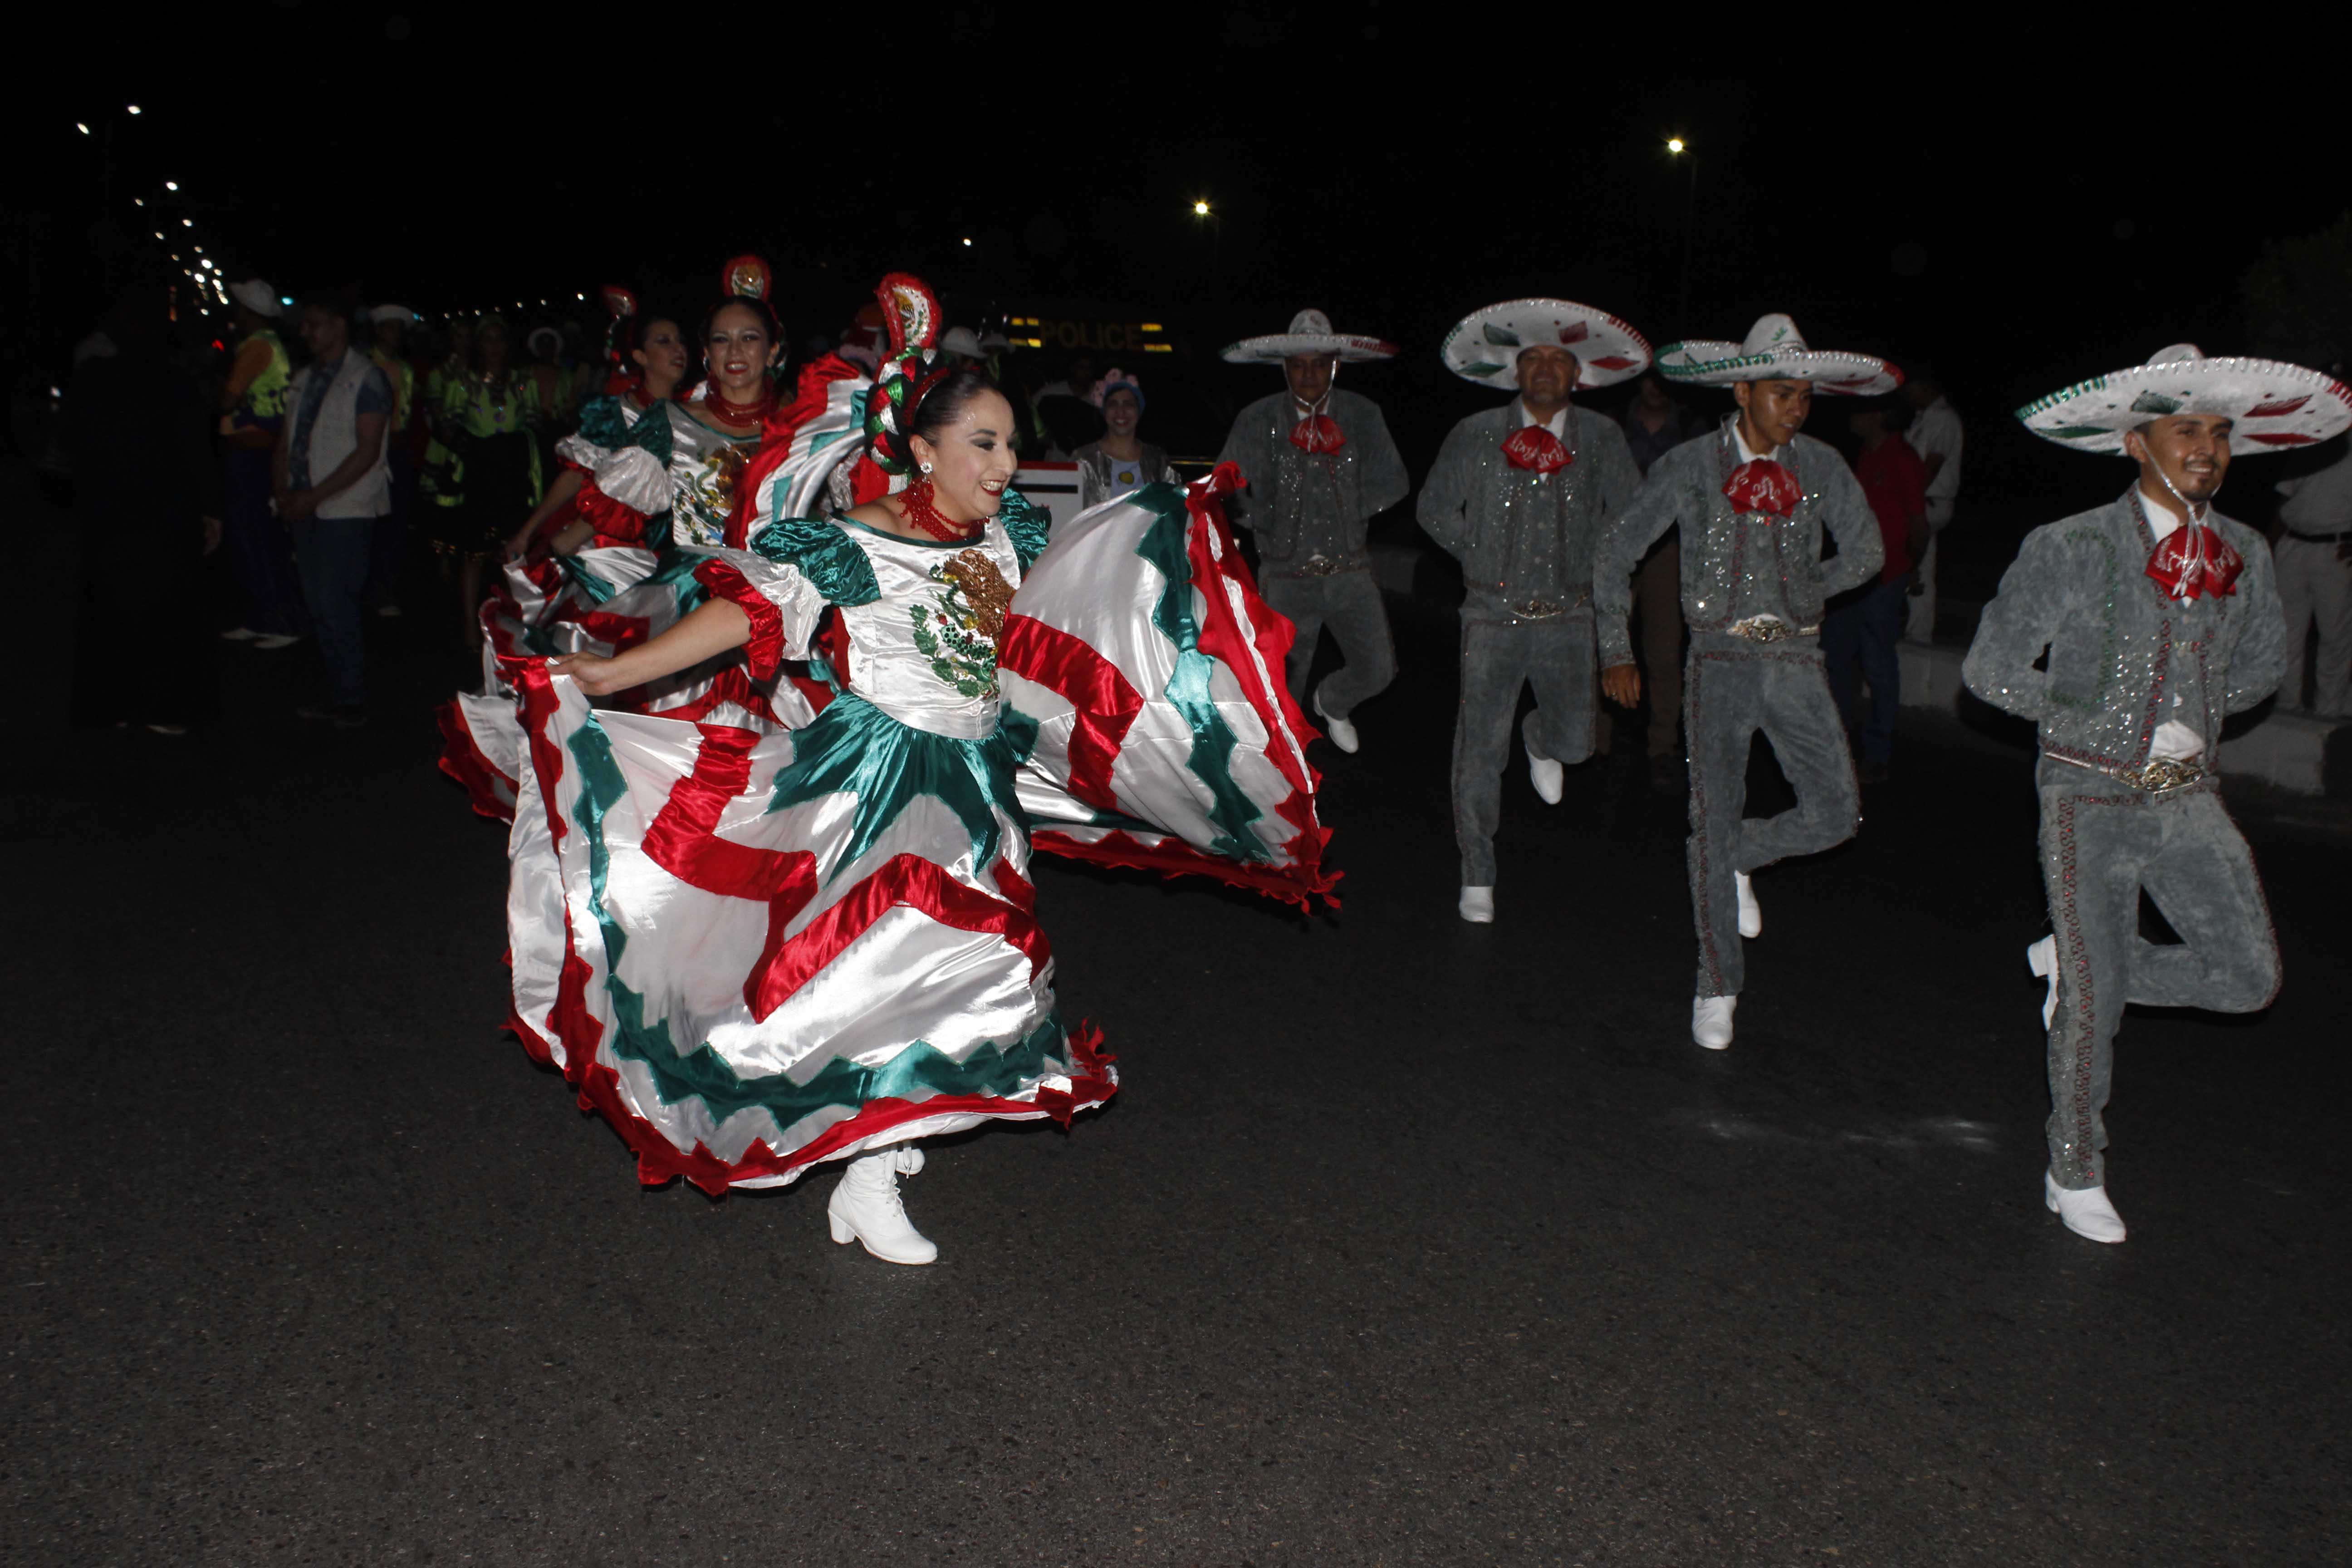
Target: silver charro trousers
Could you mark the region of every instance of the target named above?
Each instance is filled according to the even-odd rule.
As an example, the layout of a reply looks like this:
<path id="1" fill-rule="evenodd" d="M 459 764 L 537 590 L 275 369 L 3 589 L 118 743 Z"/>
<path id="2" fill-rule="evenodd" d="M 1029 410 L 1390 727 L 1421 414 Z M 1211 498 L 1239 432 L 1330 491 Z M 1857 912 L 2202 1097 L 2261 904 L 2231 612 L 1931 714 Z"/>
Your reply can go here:
<path id="1" fill-rule="evenodd" d="M 1688 868 L 1699 948 L 1696 995 L 1734 995 L 1742 989 L 1745 964 L 1733 878 L 1787 858 L 1826 850 L 1852 837 L 1859 826 L 1858 792 L 1846 737 L 1826 681 L 1817 639 L 1807 636 L 1763 645 L 1724 634 L 1694 631 L 1685 675 L 1685 721 L 1690 771 Z M 1753 735 L 1761 731 L 1798 799 L 1794 806 L 1769 818 L 1744 817 L 1746 775 Z"/>
<path id="2" fill-rule="evenodd" d="M 1307 702 L 1307 680 L 1321 633 L 1328 627 L 1347 662 L 1322 680 L 1318 689 L 1322 708 L 1332 716 L 1345 718 L 1357 705 L 1384 690 L 1394 679 L 1397 666 L 1389 624 L 1377 584 L 1370 569 L 1348 570 L 1328 574 L 1286 576 L 1270 569 L 1260 577 L 1260 591 L 1268 605 L 1293 623 L 1297 631 L 1285 672 L 1294 699 L 1303 706 Z"/>
<path id="3" fill-rule="evenodd" d="M 1510 725 L 1523 685 L 1533 686 L 1537 705 L 1522 724 L 1522 742 L 1529 754 L 1574 766 L 1593 754 L 1595 736 L 1595 637 L 1590 604 L 1557 616 L 1534 620 L 1465 608 L 1463 616 L 1460 694 L 1453 755 L 1453 805 L 1463 885 L 1491 887 L 1496 879 L 1494 837 L 1499 816 L 1502 775 L 1508 763 Z"/>
<path id="4" fill-rule="evenodd" d="M 2045 758 L 2039 764 L 2042 859 L 2058 961 L 2056 1006 L 2047 1045 L 2052 1113 L 2046 1127 L 2052 1172 L 2059 1186 L 2078 1189 L 2104 1184 L 2104 1116 L 2111 1087 L 2113 1041 L 2126 1004 L 2243 1013 L 2267 1006 L 2280 985 L 2281 967 L 2269 911 L 2251 854 L 2211 782 L 2156 796 L 2103 774 Z M 2143 890 L 2182 941 L 2177 944 L 2152 943 L 2140 936 L 2140 900 Z"/>

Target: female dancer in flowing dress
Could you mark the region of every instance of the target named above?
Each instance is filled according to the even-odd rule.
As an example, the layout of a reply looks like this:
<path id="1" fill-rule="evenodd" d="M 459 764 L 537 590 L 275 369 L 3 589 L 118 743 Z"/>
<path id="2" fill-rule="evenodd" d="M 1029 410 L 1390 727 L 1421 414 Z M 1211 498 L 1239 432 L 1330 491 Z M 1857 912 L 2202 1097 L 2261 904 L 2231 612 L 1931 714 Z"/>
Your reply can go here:
<path id="1" fill-rule="evenodd" d="M 1213 484 L 1153 487 L 1073 521 L 1045 560 L 1045 514 L 1012 490 L 1013 409 L 982 374 L 931 366 L 938 308 L 919 281 L 895 275 L 884 283 L 898 354 L 878 384 L 827 361 L 805 378 L 788 458 L 760 476 L 742 547 L 709 551 L 695 574 L 712 597 L 660 636 L 614 653 L 579 652 L 518 668 L 528 759 L 515 816 L 509 921 L 517 1032 L 624 1135 L 647 1183 L 682 1175 L 707 1190 L 782 1184 L 827 1158 L 848 1163 L 827 1207 L 831 1235 L 897 1263 L 929 1263 L 938 1250 L 906 1217 L 897 1179 L 922 1166 L 917 1141 L 998 1119 L 1070 1118 L 1109 1099 L 1118 1079 L 1094 1030 L 1064 1025 L 1029 870 L 1030 838 L 1097 861 L 1211 873 L 1302 904 L 1328 890 L 1302 720 L 1279 680 L 1288 628 L 1256 599 L 1225 532 Z M 838 693 L 806 723 L 771 731 L 591 708 L 589 697 L 631 689 L 740 648 L 762 679 L 783 659 L 817 655 Z M 830 516 L 796 515 L 794 500 L 835 495 Z"/>

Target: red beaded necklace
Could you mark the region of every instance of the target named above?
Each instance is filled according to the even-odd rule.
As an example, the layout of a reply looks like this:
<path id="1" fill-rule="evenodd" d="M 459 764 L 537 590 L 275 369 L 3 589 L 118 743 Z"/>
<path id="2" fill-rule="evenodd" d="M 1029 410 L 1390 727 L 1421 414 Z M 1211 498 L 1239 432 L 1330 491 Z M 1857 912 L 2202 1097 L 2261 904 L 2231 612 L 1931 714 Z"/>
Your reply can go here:
<path id="1" fill-rule="evenodd" d="M 905 521 L 936 539 L 945 542 L 960 542 L 977 537 L 983 528 L 982 523 L 959 524 L 945 517 L 936 507 L 934 488 L 928 477 L 914 480 L 899 496 Z"/>
<path id="2" fill-rule="evenodd" d="M 763 379 L 761 394 L 751 403 L 737 404 L 730 400 L 714 378 L 709 384 L 706 406 L 714 418 L 722 423 L 740 427 L 761 427 L 775 404 L 773 387 Z"/>

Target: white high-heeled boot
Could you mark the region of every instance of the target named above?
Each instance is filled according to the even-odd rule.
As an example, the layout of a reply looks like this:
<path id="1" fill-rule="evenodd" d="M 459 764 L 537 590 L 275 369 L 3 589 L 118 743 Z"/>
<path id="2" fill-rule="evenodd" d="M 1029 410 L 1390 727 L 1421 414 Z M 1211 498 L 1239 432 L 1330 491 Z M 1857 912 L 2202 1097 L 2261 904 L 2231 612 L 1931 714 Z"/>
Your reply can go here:
<path id="1" fill-rule="evenodd" d="M 1760 937 L 1762 927 L 1760 907 L 1753 892 L 1751 879 L 1748 874 L 1734 871 L 1738 910 L 1738 931 L 1743 940 Z"/>
<path id="2" fill-rule="evenodd" d="M 856 1239 L 872 1256 L 895 1263 L 921 1266 L 936 1260 L 938 1247 L 917 1231 L 906 1216 L 896 1177 L 921 1171 L 925 1160 L 921 1149 L 912 1145 L 903 1145 L 860 1156 L 848 1163 L 827 1205 L 831 1239 L 842 1245 Z"/>

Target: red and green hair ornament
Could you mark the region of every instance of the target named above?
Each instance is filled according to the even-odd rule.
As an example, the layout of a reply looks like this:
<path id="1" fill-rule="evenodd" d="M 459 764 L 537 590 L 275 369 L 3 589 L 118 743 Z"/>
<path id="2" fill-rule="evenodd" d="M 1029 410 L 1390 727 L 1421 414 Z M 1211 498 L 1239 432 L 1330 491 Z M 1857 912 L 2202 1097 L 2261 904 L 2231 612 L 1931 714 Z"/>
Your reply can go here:
<path id="1" fill-rule="evenodd" d="M 950 368 L 936 350 L 942 317 L 936 296 L 928 285 L 911 274 L 893 272 L 885 276 L 877 290 L 891 348 L 867 399 L 865 426 L 871 462 L 896 481 L 908 479 L 915 467 L 906 449 L 906 435 L 920 400 Z"/>
<path id="2" fill-rule="evenodd" d="M 767 303 L 772 288 L 772 271 L 765 258 L 752 253 L 746 253 L 729 259 L 722 267 L 720 287 L 721 297 L 747 297 Z"/>

